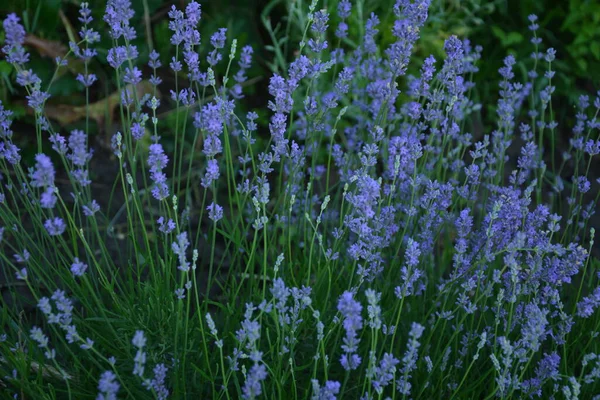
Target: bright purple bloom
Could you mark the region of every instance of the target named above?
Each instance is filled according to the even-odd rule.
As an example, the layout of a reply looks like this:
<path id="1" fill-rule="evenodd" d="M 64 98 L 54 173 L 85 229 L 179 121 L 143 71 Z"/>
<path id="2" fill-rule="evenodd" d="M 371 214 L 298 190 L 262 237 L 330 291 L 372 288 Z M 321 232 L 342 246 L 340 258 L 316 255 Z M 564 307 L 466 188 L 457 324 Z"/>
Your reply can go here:
<path id="1" fill-rule="evenodd" d="M 20 23 L 20 19 L 15 13 L 10 13 L 3 22 L 3 26 L 5 33 L 5 44 L 2 50 L 5 55 L 6 53 L 6 59 L 9 63 L 16 64 L 26 64 L 29 60 L 29 55 L 22 46 L 25 38 L 25 31 L 23 27 Z"/>
<path id="2" fill-rule="evenodd" d="M 116 40 L 122 37 L 127 41 L 130 41 L 136 38 L 135 29 L 130 26 L 130 19 L 134 17 L 134 12 L 131 8 L 131 1 L 127 0 L 108 0 L 104 17 L 104 20 L 108 25 L 111 38 Z"/>
<path id="3" fill-rule="evenodd" d="M 157 223 L 160 231 L 165 234 L 168 234 L 173 231 L 176 227 L 176 226 L 175 222 L 171 219 L 167 221 L 165 221 L 164 217 L 160 217 L 157 219 Z"/>
<path id="4" fill-rule="evenodd" d="M 87 264 L 86 264 L 81 261 L 76 257 L 73 262 L 70 269 L 73 276 L 79 277 L 83 276 L 88 267 Z"/>
<path id="5" fill-rule="evenodd" d="M 341 0 L 338 4 L 337 10 L 338 16 L 342 19 L 346 19 L 350 17 L 352 6 L 351 2 L 348 0 Z"/>
<path id="6" fill-rule="evenodd" d="M 107 59 L 108 63 L 112 67 L 116 69 L 120 67 L 125 61 L 130 60 L 135 60 L 138 56 L 138 51 L 136 46 L 130 45 L 125 46 L 119 46 L 109 49 Z"/>
<path id="7" fill-rule="evenodd" d="M 66 228 L 66 223 L 65 225 L 64 220 L 58 217 L 54 217 L 56 218 L 49 219 L 44 223 L 44 227 L 45 227 L 49 235 L 54 236 L 60 235 L 64 232 Z"/>
<path id="8" fill-rule="evenodd" d="M 82 208 L 83 212 L 85 216 L 90 217 L 100 210 L 100 207 L 96 200 L 92 200 L 92 202 L 87 205 L 83 205 Z"/>
<path id="9" fill-rule="evenodd" d="M 76 80 L 80 82 L 85 87 L 90 87 L 97 79 L 96 75 L 94 74 L 90 74 L 86 75 L 78 74 L 76 78 Z"/>
<path id="10" fill-rule="evenodd" d="M 123 80 L 126 83 L 135 85 L 141 82 L 142 74 L 142 73 L 137 67 L 133 67 L 131 70 L 128 66 L 125 70 L 125 74 Z"/>
<path id="11" fill-rule="evenodd" d="M 411 391 L 411 384 L 409 381 L 411 372 L 416 368 L 416 363 L 418 359 L 418 350 L 420 346 L 419 340 L 423 333 L 425 328 L 420 324 L 413 322 L 409 334 L 409 340 L 406 353 L 402 359 L 403 366 L 400 371 L 401 375 L 400 379 L 397 382 L 397 390 L 404 395 L 410 395 Z"/>
<path id="12" fill-rule="evenodd" d="M 82 167 L 85 166 L 92 156 L 91 152 L 88 152 L 87 147 L 87 135 L 81 130 L 73 130 L 70 135 L 68 141 L 68 145 L 71 150 L 71 154 L 67 156 L 73 163 L 74 165 Z"/>
<path id="13" fill-rule="evenodd" d="M 315 379 L 316 380 L 312 380 L 313 389 L 313 393 L 312 400 L 336 400 L 338 394 L 341 388 L 341 384 L 336 381 L 328 381 L 322 386 L 324 387 L 319 387 L 319 382 Z"/>
<path id="14" fill-rule="evenodd" d="M 255 399 L 262 394 L 262 389 L 261 382 L 267 378 L 267 371 L 264 365 L 259 363 L 255 363 L 250 369 L 246 377 L 246 380 L 242 389 L 242 398 L 249 400 Z"/>
<path id="15" fill-rule="evenodd" d="M 162 145 L 155 143 L 149 146 L 148 166 L 150 167 L 150 176 L 154 183 L 152 191 L 153 196 L 158 200 L 163 200 L 169 196 L 169 190 L 166 181 L 166 176 L 162 170 L 165 168 L 168 162 L 168 158 L 163 149 Z"/>
<path id="16" fill-rule="evenodd" d="M 205 174 L 201 182 L 202 186 L 206 188 L 211 186 L 214 181 L 217 181 L 220 175 L 219 165 L 216 159 L 209 159 L 208 162 Z"/>
<path id="17" fill-rule="evenodd" d="M 120 46 L 109 49 L 108 53 L 107 60 L 110 66 L 116 69 L 120 67 L 127 58 L 127 52 L 125 46 Z"/>
<path id="18" fill-rule="evenodd" d="M 35 156 L 36 164 L 34 169 L 30 170 L 30 176 L 32 180 L 31 185 L 34 187 L 44 187 L 53 186 L 55 177 L 55 171 L 52 163 L 49 157 L 43 154 L 39 154 Z"/>
<path id="19" fill-rule="evenodd" d="M 593 293 L 588 296 L 583 298 L 577 305 L 577 316 L 584 318 L 588 318 L 592 315 L 596 308 L 600 307 L 600 287 L 597 287 L 593 292 Z"/>
<path id="20" fill-rule="evenodd" d="M 160 56 L 158 52 L 155 51 L 157 50 L 152 50 L 152 51 L 149 55 L 149 61 L 148 66 L 151 68 L 156 69 L 161 67 L 162 65 L 159 58 Z"/>
<path id="21" fill-rule="evenodd" d="M 42 208 L 46 208 L 50 209 L 54 208 L 57 200 L 57 198 L 55 193 L 55 189 L 52 187 L 47 187 L 42 193 L 40 199 L 40 203 L 42 207 Z"/>
<path id="22" fill-rule="evenodd" d="M 192 0 L 186 7 L 185 12 L 187 20 L 188 27 L 194 27 L 200 22 L 201 16 L 201 5 L 194 0 Z"/>
<path id="23" fill-rule="evenodd" d="M 348 36 L 348 25 L 345 20 L 349 17 L 352 10 L 352 4 L 347 0 L 343 0 L 338 3 L 338 7 L 337 9 L 338 15 L 342 20 L 338 25 L 337 29 L 335 30 L 335 34 L 338 38 L 342 39 Z"/>
<path id="24" fill-rule="evenodd" d="M 153 391 L 156 395 L 159 400 L 165 400 L 168 398 L 169 392 L 165 384 L 166 377 L 168 369 L 164 364 L 160 363 L 155 366 L 153 370 L 154 376 L 150 382 L 146 385 L 148 389 Z"/>
<path id="25" fill-rule="evenodd" d="M 318 10 L 314 15 L 314 19 L 311 26 L 311 30 L 315 35 L 317 39 L 309 39 L 308 44 L 309 48 L 315 53 L 319 53 L 327 48 L 328 45 L 326 40 L 324 40 L 325 34 L 328 26 L 328 22 L 329 16 L 327 12 L 323 10 Z"/>
<path id="26" fill-rule="evenodd" d="M 207 206 L 207 209 L 209 213 L 209 219 L 210 219 L 215 222 L 219 221 L 223 216 L 223 208 L 214 202 Z"/>
<path id="27" fill-rule="evenodd" d="M 50 98 L 50 94 L 39 89 L 40 84 L 39 83 L 34 86 L 33 90 L 30 95 L 27 95 L 28 104 L 37 114 L 41 114 L 43 110 L 43 107 L 46 101 Z"/>
<path id="28" fill-rule="evenodd" d="M 362 328 L 363 322 L 361 314 L 362 306 L 358 301 L 354 300 L 354 296 L 352 292 L 346 291 L 339 298 L 337 309 L 342 314 L 344 331 L 346 331 L 346 335 L 343 340 L 342 350 L 346 353 L 341 356 L 340 362 L 345 370 L 350 370 L 357 369 L 361 361 L 361 357 L 357 354 L 359 341 L 358 332 Z"/>
<path id="29" fill-rule="evenodd" d="M 30 69 L 28 70 L 22 70 L 17 72 L 17 76 L 16 80 L 17 84 L 18 84 L 23 87 L 28 86 L 33 86 L 37 84 L 41 84 L 41 79 Z"/>
<path id="30" fill-rule="evenodd" d="M 108 370 L 103 373 L 102 374 L 99 381 L 98 386 L 99 393 L 96 400 L 117 400 L 117 393 L 120 387 L 116 376 L 113 372 Z"/>
<path id="31" fill-rule="evenodd" d="M 372 383 L 375 390 L 378 394 L 382 393 L 384 388 L 389 385 L 393 378 L 396 372 L 396 365 L 400 362 L 393 355 L 389 353 L 385 353 L 382 358 L 379 365 L 375 369 L 375 374 Z"/>
<path id="32" fill-rule="evenodd" d="M 220 28 L 219 30 L 212 35 L 210 40 L 211 44 L 215 49 L 219 49 L 223 48 L 225 44 L 227 28 Z"/>

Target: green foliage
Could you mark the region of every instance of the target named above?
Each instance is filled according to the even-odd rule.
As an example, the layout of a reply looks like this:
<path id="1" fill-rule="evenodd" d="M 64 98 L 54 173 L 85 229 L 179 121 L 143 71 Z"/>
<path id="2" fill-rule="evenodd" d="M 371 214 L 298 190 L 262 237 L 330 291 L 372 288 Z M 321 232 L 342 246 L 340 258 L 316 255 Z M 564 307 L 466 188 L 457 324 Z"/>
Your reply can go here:
<path id="1" fill-rule="evenodd" d="M 572 41 L 569 43 L 565 43 L 565 47 L 568 52 L 568 56 L 572 58 L 574 64 L 577 68 L 578 75 L 586 76 L 590 69 L 597 69 L 600 65 L 600 2 L 585 0 L 569 0 L 568 5 L 568 13 L 561 26 L 561 30 L 572 35 Z"/>

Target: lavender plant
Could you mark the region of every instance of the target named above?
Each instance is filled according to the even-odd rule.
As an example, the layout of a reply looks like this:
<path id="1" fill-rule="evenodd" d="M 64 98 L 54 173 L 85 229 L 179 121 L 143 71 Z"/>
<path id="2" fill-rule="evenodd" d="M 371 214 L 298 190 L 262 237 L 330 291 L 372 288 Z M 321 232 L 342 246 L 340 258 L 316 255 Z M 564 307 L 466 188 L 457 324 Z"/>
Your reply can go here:
<path id="1" fill-rule="evenodd" d="M 200 38 L 201 6 L 195 1 L 169 12 L 174 57 L 163 68 L 158 51 L 139 55 L 130 0 L 107 0 L 104 17 L 113 47 L 106 52 L 120 95 L 120 128 L 112 138 L 113 185 L 96 187 L 88 117 L 84 129 L 61 134 L 44 112 L 54 78 L 45 83 L 28 67 L 29 55 L 23 46 L 25 31 L 17 15 L 6 16 L 4 52 L 36 118 L 37 153 L 32 160 L 22 156 L 11 127 L 12 113 L 0 105 L 0 264 L 7 279 L 2 298 L 0 349 L 0 389 L 5 397 L 51 399 L 283 398 L 320 399 L 542 398 L 591 399 L 599 393 L 600 282 L 594 244 L 594 220 L 600 185 L 592 167 L 598 163 L 600 97 L 580 97 L 574 120 L 569 148 L 556 149 L 553 140 L 563 122 L 556 120 L 552 104 L 555 50 L 543 48 L 536 16 L 530 16 L 532 60 L 505 59 L 496 101 L 497 124 L 475 132 L 473 121 L 482 106 L 471 98 L 482 50 L 465 38 L 447 37 L 443 61 L 428 56 L 421 65 L 409 65 L 427 16 L 431 0 L 396 0 L 389 46 L 377 15 L 363 15 L 363 3 L 343 0 L 329 10 L 297 2 L 293 9 L 304 35 L 290 61 L 281 50 L 268 83 L 269 104 L 244 112 L 245 84 L 254 49 L 242 46 L 221 27 L 209 38 Z M 76 77 L 88 95 L 97 79 L 88 69 L 101 34 L 92 30 L 90 8 L 81 3 L 79 41 L 70 44 L 70 54 L 84 61 L 85 73 Z M 159 122 L 161 70 L 171 71 L 175 78 L 167 106 L 177 108 L 177 123 L 166 127 Z M 66 67 L 67 57 L 56 60 L 56 70 Z M 146 61 L 153 74 L 146 76 L 140 66 Z M 529 71 L 519 80 L 517 66 Z"/>

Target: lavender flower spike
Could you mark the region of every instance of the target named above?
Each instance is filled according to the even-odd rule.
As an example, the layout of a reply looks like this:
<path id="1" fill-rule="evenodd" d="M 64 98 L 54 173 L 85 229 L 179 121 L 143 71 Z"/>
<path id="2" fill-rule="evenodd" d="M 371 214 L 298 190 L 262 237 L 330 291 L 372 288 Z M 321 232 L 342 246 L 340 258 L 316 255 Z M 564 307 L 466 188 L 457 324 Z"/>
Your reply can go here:
<path id="1" fill-rule="evenodd" d="M 358 331 L 362 329 L 363 323 L 361 315 L 362 306 L 358 301 L 354 300 L 352 292 L 346 291 L 341 296 L 338 303 L 338 310 L 342 315 L 344 319 L 343 326 L 346 332 L 343 342 L 342 348 L 345 353 L 341 357 L 340 361 L 345 371 L 357 369 L 361 362 L 361 358 L 357 353 L 360 340 L 358 336 Z"/>

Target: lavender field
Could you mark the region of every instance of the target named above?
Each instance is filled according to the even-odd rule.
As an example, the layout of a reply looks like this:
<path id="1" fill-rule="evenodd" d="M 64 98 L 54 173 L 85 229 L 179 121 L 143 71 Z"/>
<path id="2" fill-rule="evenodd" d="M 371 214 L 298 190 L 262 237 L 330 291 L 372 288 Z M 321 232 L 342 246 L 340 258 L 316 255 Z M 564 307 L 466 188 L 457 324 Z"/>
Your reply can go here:
<path id="1" fill-rule="evenodd" d="M 426 54 L 428 42 L 420 36 L 430 23 L 434 0 L 396 0 L 386 13 L 369 13 L 366 1 L 284 1 L 287 25 L 263 21 L 270 45 L 258 50 L 224 26 L 201 35 L 201 26 L 215 22 L 196 1 L 177 1 L 163 9 L 165 35 L 147 35 L 151 23 L 146 0 L 110 0 L 73 4 L 68 46 L 52 59 L 52 68 L 35 68 L 40 48 L 49 44 L 31 33 L 32 14 L 3 16 L 2 58 L 10 68 L 3 75 L 15 100 L 0 106 L 0 399 L 452 399 L 600 399 L 600 249 L 594 241 L 600 190 L 600 91 L 581 95 L 572 105 L 556 99 L 556 82 L 561 80 L 561 55 L 540 36 L 543 15 L 521 15 L 522 52 L 507 51 L 487 90 L 479 90 L 475 79 L 490 63 L 476 37 L 441 31 L 440 54 Z M 85 102 L 79 106 L 65 102 L 65 82 Z"/>

